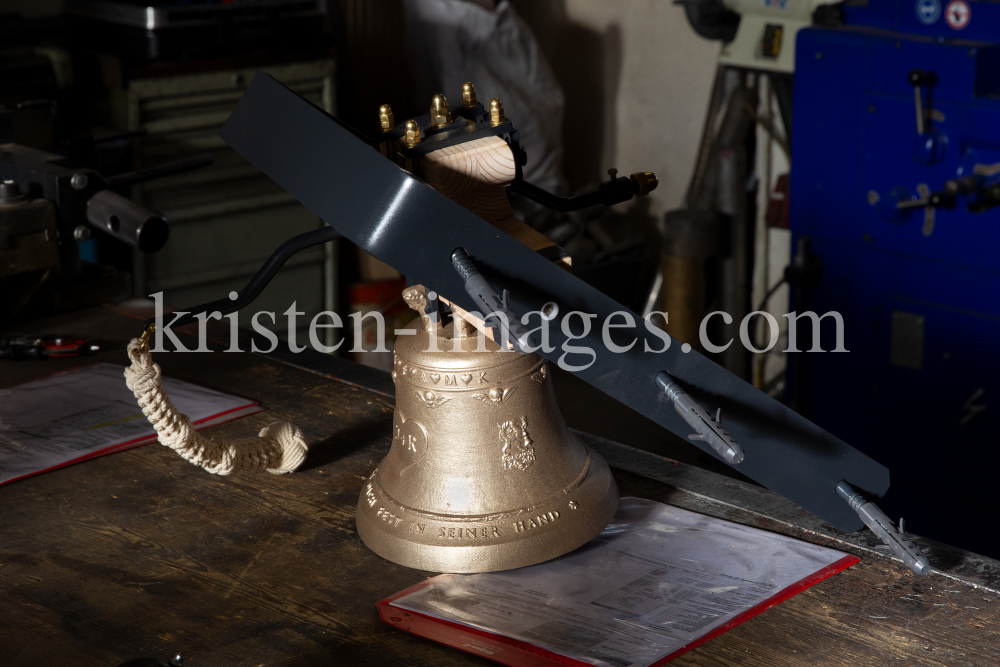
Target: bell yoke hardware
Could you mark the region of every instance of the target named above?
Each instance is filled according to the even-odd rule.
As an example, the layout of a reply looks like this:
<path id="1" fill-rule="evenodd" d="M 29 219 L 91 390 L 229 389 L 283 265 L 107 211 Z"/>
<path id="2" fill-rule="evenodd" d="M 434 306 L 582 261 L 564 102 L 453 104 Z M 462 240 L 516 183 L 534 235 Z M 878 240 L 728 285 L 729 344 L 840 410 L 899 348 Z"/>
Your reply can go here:
<path id="1" fill-rule="evenodd" d="M 646 327 L 638 316 L 417 179 L 366 144 L 356 133 L 264 73 L 258 73 L 220 134 L 227 143 L 347 238 L 407 276 L 411 283 L 423 285 L 473 313 L 483 305 L 466 293 L 468 278 L 455 270 L 452 254 L 461 247 L 494 294 L 508 294 L 502 305 L 511 313 L 535 313 L 553 302 L 559 309 L 550 323 L 550 347 L 537 350 L 540 355 L 575 372 L 579 377 L 684 438 L 692 425 L 668 404 L 677 400 L 657 388 L 656 375 L 665 371 L 708 416 L 723 407 L 727 414 L 727 430 L 700 419 L 703 439 L 691 441 L 706 452 L 726 461 L 726 448 L 716 451 L 716 437 L 726 442 L 732 464 L 744 453 L 738 470 L 847 533 L 865 525 L 837 493 L 838 482 L 847 480 L 868 498 L 881 499 L 890 484 L 886 468 L 696 352 L 686 352 Z M 639 325 L 628 329 L 610 329 L 599 326 L 615 314 Z M 602 332 L 614 339 L 616 352 L 603 343 Z"/>
<path id="2" fill-rule="evenodd" d="M 835 490 L 842 479 L 877 501 L 890 486 L 887 469 L 696 352 L 682 350 L 642 326 L 643 319 L 428 186 L 373 149 L 352 130 L 262 72 L 258 74 L 220 133 L 227 143 L 351 241 L 404 274 L 414 284 L 422 284 L 468 311 L 478 310 L 450 259 L 455 248 L 464 248 L 494 292 L 509 294 L 506 305 L 514 313 L 540 312 L 544 305 L 555 302 L 559 310 L 550 323 L 550 347 L 537 353 L 574 371 L 580 378 L 685 438 L 691 427 L 670 405 L 671 399 L 656 386 L 655 375 L 664 370 L 709 414 L 723 407 L 727 414 L 727 430 L 746 453 L 738 470 L 847 533 L 865 525 L 857 515 Z M 616 312 L 640 326 L 608 331 L 621 353 L 612 352 L 603 342 L 601 324 Z M 692 443 L 717 458 L 724 458 L 704 439 Z"/>

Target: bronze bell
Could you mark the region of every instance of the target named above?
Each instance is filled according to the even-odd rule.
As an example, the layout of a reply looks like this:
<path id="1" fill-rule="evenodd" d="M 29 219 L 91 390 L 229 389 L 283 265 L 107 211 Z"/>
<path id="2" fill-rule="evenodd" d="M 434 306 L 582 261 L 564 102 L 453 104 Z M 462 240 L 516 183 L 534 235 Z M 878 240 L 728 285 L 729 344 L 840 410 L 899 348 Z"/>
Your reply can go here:
<path id="1" fill-rule="evenodd" d="M 367 546 L 384 558 L 412 568 L 440 572 L 469 573 L 505 570 L 538 563 L 574 550 L 596 536 L 611 520 L 618 505 L 618 490 L 607 463 L 569 431 L 558 409 L 546 362 L 541 356 L 503 350 L 463 322 L 438 327 L 423 312 L 423 291 L 408 287 L 403 298 L 423 315 L 408 326 L 413 333 L 398 336 L 392 375 L 397 389 L 391 450 L 362 488 L 357 513 L 357 531 Z"/>

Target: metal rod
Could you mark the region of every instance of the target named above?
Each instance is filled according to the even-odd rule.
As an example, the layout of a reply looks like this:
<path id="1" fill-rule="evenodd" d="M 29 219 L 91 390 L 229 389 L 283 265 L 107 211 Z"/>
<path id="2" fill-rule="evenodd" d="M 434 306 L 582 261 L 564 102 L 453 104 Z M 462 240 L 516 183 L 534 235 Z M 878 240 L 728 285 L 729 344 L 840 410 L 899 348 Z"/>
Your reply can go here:
<path id="1" fill-rule="evenodd" d="M 333 227 L 326 227 L 296 236 L 282 244 L 268 259 L 244 288 L 238 293 L 236 299 L 225 298 L 193 307 L 186 311 L 178 311 L 166 327 L 181 326 L 195 322 L 198 315 L 217 312 L 223 315 L 242 309 L 256 299 L 288 259 L 295 254 L 308 248 L 342 238 L 340 234 Z M 150 325 L 156 323 L 156 317 L 147 319 L 142 327 L 147 330 Z"/>
<path id="2" fill-rule="evenodd" d="M 210 153 L 205 153 L 194 157 L 167 163 L 144 169 L 112 176 L 106 178 L 109 187 L 118 187 L 131 185 L 149 180 L 192 170 L 201 167 L 211 165 L 214 161 L 214 156 Z"/>
<path id="3" fill-rule="evenodd" d="M 139 129 L 127 131 L 119 133 L 94 138 L 93 144 L 98 144 L 109 143 L 145 135 L 149 132 L 146 128 L 139 128 Z"/>
<path id="4" fill-rule="evenodd" d="M 510 185 L 510 190 L 551 209 L 561 212 L 571 212 L 602 204 L 609 206 L 629 200 L 639 192 L 640 187 L 638 183 L 630 178 L 616 178 L 615 180 L 602 183 L 598 190 L 580 196 L 567 198 L 558 196 L 523 180 L 515 180 Z"/>

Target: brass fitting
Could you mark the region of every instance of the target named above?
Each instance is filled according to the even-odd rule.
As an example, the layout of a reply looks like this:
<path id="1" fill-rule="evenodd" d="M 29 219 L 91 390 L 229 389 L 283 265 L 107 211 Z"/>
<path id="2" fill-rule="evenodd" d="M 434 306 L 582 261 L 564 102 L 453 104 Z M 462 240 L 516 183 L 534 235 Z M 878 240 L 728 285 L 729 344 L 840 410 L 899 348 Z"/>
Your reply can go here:
<path id="1" fill-rule="evenodd" d="M 490 119 L 491 125 L 496 126 L 501 124 L 506 121 L 501 101 L 499 98 L 493 98 L 490 102 L 489 108 L 490 110 Z"/>
<path id="2" fill-rule="evenodd" d="M 476 106 L 477 100 L 475 90 L 473 84 L 470 82 L 465 82 L 462 87 L 462 91 L 463 107 L 468 108 Z"/>
<path id="3" fill-rule="evenodd" d="M 387 132 L 391 130 L 395 127 L 394 117 L 389 105 L 381 105 L 379 108 L 379 119 L 382 132 Z"/>
<path id="4" fill-rule="evenodd" d="M 658 186 L 658 180 L 653 172 L 639 172 L 631 174 L 630 179 L 637 183 L 639 187 L 639 191 L 637 192 L 637 196 L 644 196 L 648 194 Z"/>
<path id="5" fill-rule="evenodd" d="M 447 125 L 452 122 L 452 118 L 445 95 L 441 94 L 433 95 L 430 112 L 432 126 L 439 127 Z"/>
<path id="6" fill-rule="evenodd" d="M 140 344 L 136 351 L 141 354 L 145 352 L 149 347 L 149 341 L 156 328 L 155 323 L 151 323 L 148 328 L 144 329 L 140 339 Z"/>
<path id="7" fill-rule="evenodd" d="M 404 140 L 407 147 L 411 147 L 420 143 L 421 139 L 421 133 L 418 124 L 413 120 L 408 120 L 405 124 L 405 133 Z"/>

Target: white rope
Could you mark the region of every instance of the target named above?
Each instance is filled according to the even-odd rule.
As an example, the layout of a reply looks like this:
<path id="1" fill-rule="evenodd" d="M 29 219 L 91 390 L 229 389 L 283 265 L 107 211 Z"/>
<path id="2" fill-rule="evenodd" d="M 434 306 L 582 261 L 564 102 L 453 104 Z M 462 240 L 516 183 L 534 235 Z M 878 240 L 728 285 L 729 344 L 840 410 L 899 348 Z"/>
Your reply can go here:
<path id="1" fill-rule="evenodd" d="M 126 384 L 134 394 L 143 413 L 149 420 L 158 434 L 160 443 L 173 449 L 185 459 L 213 474 L 226 475 L 238 469 L 266 469 L 269 473 L 280 474 L 291 472 L 300 466 L 306 457 L 307 445 L 299 428 L 287 421 L 274 422 L 262 429 L 258 437 L 235 440 L 209 440 L 194 430 L 189 417 L 178 412 L 162 388 L 160 366 L 152 362 L 150 352 L 139 339 L 133 339 L 128 346 L 128 354 L 132 363 L 125 371 Z"/>

